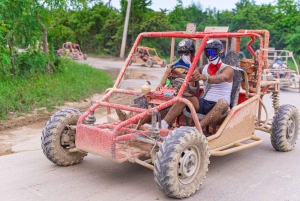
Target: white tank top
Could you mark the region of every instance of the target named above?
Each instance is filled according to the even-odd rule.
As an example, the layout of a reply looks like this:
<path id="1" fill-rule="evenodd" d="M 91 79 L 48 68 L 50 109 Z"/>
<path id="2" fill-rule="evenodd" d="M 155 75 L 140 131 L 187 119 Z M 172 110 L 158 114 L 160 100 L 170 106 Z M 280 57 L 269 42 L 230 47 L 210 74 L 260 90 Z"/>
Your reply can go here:
<path id="1" fill-rule="evenodd" d="M 212 101 L 216 102 L 221 98 L 227 101 L 228 105 L 230 105 L 230 99 L 232 87 L 232 82 L 230 83 L 225 81 L 219 84 L 209 84 L 211 85 L 205 97 L 204 98 L 205 100 Z M 208 71 L 207 73 L 208 65 L 208 64 L 204 66 L 202 73 L 204 75 L 209 75 Z M 204 82 L 204 86 L 206 87 L 207 86 L 207 82 Z"/>

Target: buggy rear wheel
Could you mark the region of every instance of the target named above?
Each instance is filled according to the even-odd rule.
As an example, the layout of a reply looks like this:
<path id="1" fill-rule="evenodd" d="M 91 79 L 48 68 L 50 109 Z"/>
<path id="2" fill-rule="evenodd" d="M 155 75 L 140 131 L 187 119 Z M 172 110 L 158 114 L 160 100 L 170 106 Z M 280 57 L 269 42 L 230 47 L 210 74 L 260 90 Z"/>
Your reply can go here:
<path id="1" fill-rule="evenodd" d="M 159 189 L 165 194 L 170 197 L 179 198 L 184 198 L 193 195 L 200 187 L 208 170 L 209 158 L 210 154 L 209 147 L 206 137 L 196 129 L 191 127 L 180 127 L 170 132 L 166 139 L 160 147 L 156 155 L 156 159 L 154 163 L 155 168 L 154 171 L 155 181 Z"/>
<path id="2" fill-rule="evenodd" d="M 87 60 L 87 54 L 84 54 L 83 57 L 84 60 Z"/>
<path id="3" fill-rule="evenodd" d="M 150 68 L 153 66 L 153 60 L 152 59 L 148 59 L 146 63 L 146 66 Z"/>
<path id="4" fill-rule="evenodd" d="M 167 63 L 167 61 L 166 60 L 162 60 L 161 68 L 162 67 L 166 67 Z"/>
<path id="5" fill-rule="evenodd" d="M 74 127 L 72 130 L 72 126 L 76 125 L 79 118 L 82 114 L 80 110 L 73 108 L 69 109 L 63 109 L 57 112 L 50 118 L 42 132 L 41 143 L 42 141 L 41 145 L 43 152 L 50 161 L 58 165 L 63 166 L 67 166 L 77 164 L 81 162 L 86 155 L 85 153 L 77 152 L 70 152 L 70 149 L 75 147 L 75 137 L 76 132 Z"/>
<path id="6" fill-rule="evenodd" d="M 295 107 L 291 105 L 282 105 L 275 114 L 274 119 L 272 124 L 271 141 L 273 148 L 277 150 L 277 151 L 281 151 L 285 152 L 290 151 L 294 148 L 299 132 L 299 113 L 296 107 Z"/>

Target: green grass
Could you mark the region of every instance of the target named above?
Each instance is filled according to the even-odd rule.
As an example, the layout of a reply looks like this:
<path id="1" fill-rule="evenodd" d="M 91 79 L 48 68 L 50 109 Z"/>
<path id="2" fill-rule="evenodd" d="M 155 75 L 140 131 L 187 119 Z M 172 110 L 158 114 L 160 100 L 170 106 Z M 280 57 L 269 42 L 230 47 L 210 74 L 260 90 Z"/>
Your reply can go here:
<path id="1" fill-rule="evenodd" d="M 95 93 L 101 93 L 107 88 L 113 86 L 111 78 L 104 72 L 93 68 L 84 64 L 79 64 L 70 60 L 63 60 L 64 72 L 54 73 L 50 75 L 42 74 L 37 74 L 28 78 L 14 78 L 14 79 L 5 77 L 0 79 L 0 119 L 6 119 L 9 112 L 13 112 L 15 114 L 29 113 L 35 109 L 46 107 L 48 111 L 53 111 L 56 106 L 62 105 L 67 101 L 79 101 Z"/>

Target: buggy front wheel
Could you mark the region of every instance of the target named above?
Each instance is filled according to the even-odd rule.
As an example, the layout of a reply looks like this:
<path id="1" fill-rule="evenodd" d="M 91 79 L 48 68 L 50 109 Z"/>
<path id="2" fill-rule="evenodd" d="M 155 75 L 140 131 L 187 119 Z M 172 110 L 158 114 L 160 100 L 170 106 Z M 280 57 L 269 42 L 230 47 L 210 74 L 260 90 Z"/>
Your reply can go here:
<path id="1" fill-rule="evenodd" d="M 83 56 L 84 60 L 87 60 L 87 54 L 84 54 Z"/>
<path id="2" fill-rule="evenodd" d="M 196 129 L 191 127 L 180 127 L 170 132 L 166 139 L 160 147 L 156 155 L 156 159 L 154 163 L 155 168 L 154 171 L 155 181 L 159 189 L 165 194 L 170 197 L 177 198 L 184 198 L 193 195 L 200 187 L 208 170 L 209 158 L 210 154 L 209 147 L 206 137 Z"/>
<path id="3" fill-rule="evenodd" d="M 162 67 L 166 67 L 167 63 L 167 61 L 166 60 L 162 60 L 161 68 Z"/>
<path id="4" fill-rule="evenodd" d="M 76 131 L 72 127 L 76 126 L 78 120 L 82 113 L 80 110 L 73 108 L 69 108 L 67 109 L 63 109 L 57 112 L 50 118 L 42 132 L 41 145 L 43 152 L 49 160 L 55 164 L 62 166 L 67 166 L 76 164 L 80 163 L 87 154 L 80 152 L 70 152 L 71 147 L 75 146 Z"/>

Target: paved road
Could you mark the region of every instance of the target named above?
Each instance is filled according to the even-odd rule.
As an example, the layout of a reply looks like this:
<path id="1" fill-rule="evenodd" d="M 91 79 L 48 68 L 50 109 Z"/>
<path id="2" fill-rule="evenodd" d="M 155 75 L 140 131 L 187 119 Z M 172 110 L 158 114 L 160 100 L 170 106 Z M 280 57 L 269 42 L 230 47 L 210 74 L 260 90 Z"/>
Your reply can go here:
<path id="1" fill-rule="evenodd" d="M 123 200 L 137 201 L 144 200 L 173 200 L 163 195 L 156 186 L 152 171 L 139 165 L 130 163 L 116 164 L 108 159 L 90 154 L 80 164 L 69 167 L 60 167 L 53 164 L 44 156 L 40 147 L 40 137 L 45 121 L 13 131 L 11 135 L 24 135 L 28 137 L 13 147 L 14 154 L 0 156 L 0 200 L 8 201 L 13 200 L 86 200 L 90 201 Z M 277 200 L 282 201 L 300 201 L 300 180 L 299 161 L 300 149 L 299 143 L 293 151 L 285 153 L 275 151 L 270 144 L 269 134 L 258 132 L 256 134 L 264 139 L 264 143 L 259 146 L 221 157 L 211 157 L 211 162 L 207 176 L 200 190 L 193 196 L 185 200 L 221 200 L 228 201 L 237 200 L 250 201 L 254 200 L 269 201 Z M 300 110 L 299 93 L 293 90 L 285 90 L 280 95 L 281 104 L 293 104 Z M 132 67 L 148 74 L 150 69 L 133 66 Z M 268 95 L 264 98 L 268 108 L 271 109 L 271 103 Z"/>

